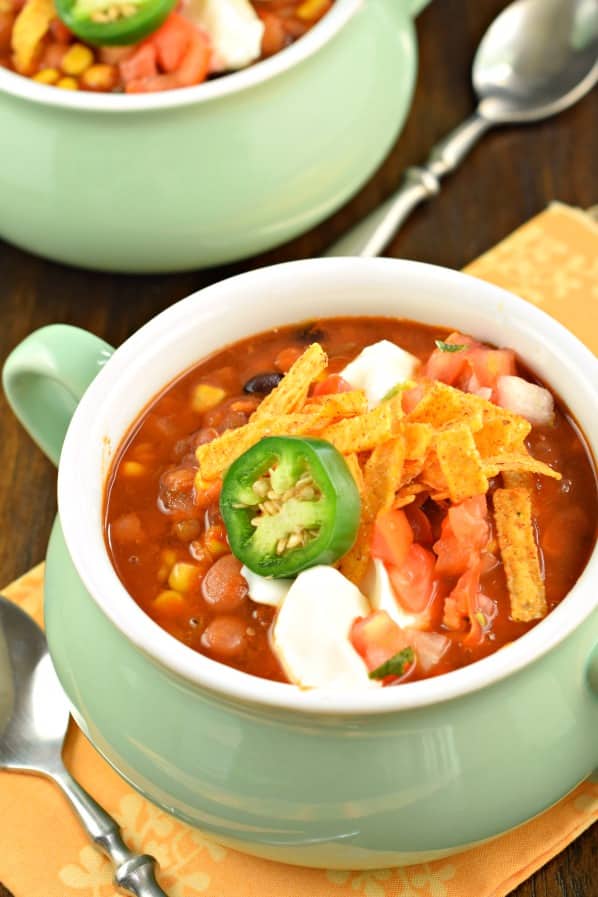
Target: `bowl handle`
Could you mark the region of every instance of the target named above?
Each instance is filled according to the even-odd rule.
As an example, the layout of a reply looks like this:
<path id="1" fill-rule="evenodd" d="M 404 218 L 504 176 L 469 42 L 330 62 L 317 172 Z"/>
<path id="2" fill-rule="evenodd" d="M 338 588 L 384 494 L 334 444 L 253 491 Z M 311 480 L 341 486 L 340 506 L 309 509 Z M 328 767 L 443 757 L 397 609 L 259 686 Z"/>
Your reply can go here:
<path id="1" fill-rule="evenodd" d="M 408 0 L 409 13 L 413 19 L 432 1 L 430 0 Z"/>
<path id="2" fill-rule="evenodd" d="M 115 350 L 106 343 L 87 331 L 67 325 L 58 324 L 41 328 L 30 335 L 12 351 L 5 363 L 2 374 L 3 387 L 10 405 L 22 425 L 52 462 L 57 466 L 65 434 L 77 404 L 88 386 Z"/>

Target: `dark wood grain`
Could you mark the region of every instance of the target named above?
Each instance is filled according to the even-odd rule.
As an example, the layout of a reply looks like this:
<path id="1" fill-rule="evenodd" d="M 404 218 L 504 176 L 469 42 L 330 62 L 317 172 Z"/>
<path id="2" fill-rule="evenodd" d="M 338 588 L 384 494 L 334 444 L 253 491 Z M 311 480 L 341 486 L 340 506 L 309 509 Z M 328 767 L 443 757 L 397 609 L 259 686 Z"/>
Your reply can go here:
<path id="1" fill-rule="evenodd" d="M 412 112 L 405 130 L 381 169 L 359 194 L 337 214 L 310 233 L 262 257 L 221 269 L 171 276 L 134 277 L 97 274 L 61 267 L 0 243 L 0 362 L 31 330 L 58 320 L 86 328 L 117 345 L 158 311 L 197 288 L 233 273 L 266 263 L 315 255 L 374 206 L 395 186 L 405 166 L 422 161 L 433 143 L 472 111 L 473 98 L 469 82 L 470 61 L 480 37 L 506 0 L 435 0 L 418 21 L 420 48 L 420 72 Z M 505 128 L 489 134 L 431 203 L 417 211 L 391 246 L 388 254 L 459 268 L 498 242 L 554 198 L 583 208 L 598 202 L 598 96 L 596 92 L 556 119 L 521 128 Z M 55 472 L 10 414 L 4 398 L 0 396 L 0 582 L 8 582 L 42 559 L 55 509 Z M 517 897 L 598 897 L 598 830 L 596 826 L 514 892 Z"/>

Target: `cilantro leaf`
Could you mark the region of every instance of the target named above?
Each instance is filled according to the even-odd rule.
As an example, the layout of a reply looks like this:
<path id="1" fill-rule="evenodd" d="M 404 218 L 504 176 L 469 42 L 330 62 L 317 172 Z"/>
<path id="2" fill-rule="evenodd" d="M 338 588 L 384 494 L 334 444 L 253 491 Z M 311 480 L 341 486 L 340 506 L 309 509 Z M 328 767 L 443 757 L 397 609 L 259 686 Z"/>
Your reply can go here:
<path id="1" fill-rule="evenodd" d="M 401 676 L 406 670 L 415 660 L 415 655 L 412 647 L 408 646 L 390 658 L 378 667 L 369 673 L 369 678 L 378 680 L 386 678 L 388 676 Z"/>
<path id="2" fill-rule="evenodd" d="M 446 342 L 439 340 L 435 340 L 435 344 L 438 349 L 442 352 L 452 353 L 456 352 L 461 351 L 466 348 L 466 344 L 455 344 Z"/>
<path id="3" fill-rule="evenodd" d="M 402 391 L 403 387 L 403 383 L 399 383 L 389 389 L 385 394 L 382 399 L 383 402 L 388 400 L 392 398 Z"/>

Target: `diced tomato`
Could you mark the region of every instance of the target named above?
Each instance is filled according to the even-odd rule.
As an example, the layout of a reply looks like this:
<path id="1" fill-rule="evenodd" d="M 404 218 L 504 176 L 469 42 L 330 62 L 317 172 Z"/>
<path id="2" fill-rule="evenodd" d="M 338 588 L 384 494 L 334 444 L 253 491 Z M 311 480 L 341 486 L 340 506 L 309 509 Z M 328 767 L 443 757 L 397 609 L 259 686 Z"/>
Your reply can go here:
<path id="1" fill-rule="evenodd" d="M 425 371 L 429 379 L 438 380 L 471 393 L 477 394 L 485 398 L 495 400 L 495 394 L 498 378 L 503 375 L 514 374 L 516 370 L 515 355 L 511 350 L 489 348 L 477 342 L 470 337 L 459 333 L 453 333 L 444 342 L 449 345 L 465 346 L 465 348 L 453 352 L 440 349 L 434 350 L 428 360 Z"/>
<path id="2" fill-rule="evenodd" d="M 121 77 L 126 85 L 134 82 L 138 82 L 157 75 L 157 55 L 155 46 L 147 41 L 139 46 L 133 55 L 121 61 L 119 65 Z"/>
<path id="3" fill-rule="evenodd" d="M 471 544 L 477 551 L 486 545 L 489 535 L 487 519 L 487 504 L 485 495 L 478 495 L 452 506 L 448 512 L 448 517 L 452 531 L 460 541 Z"/>
<path id="4" fill-rule="evenodd" d="M 459 630 L 469 628 L 468 634 L 464 639 L 464 644 L 472 645 L 479 644 L 483 639 L 488 622 L 492 619 L 496 612 L 495 603 L 480 591 L 481 561 L 472 565 L 460 578 L 452 591 L 445 601 L 443 623 L 448 629 Z"/>
<path id="5" fill-rule="evenodd" d="M 376 520 L 371 545 L 371 553 L 372 557 L 378 558 L 395 567 L 401 567 L 404 563 L 413 540 L 413 532 L 404 511 L 400 510 L 392 510 L 379 513 Z"/>
<path id="6" fill-rule="evenodd" d="M 169 16 L 157 31 L 151 36 L 150 41 L 155 48 L 158 62 L 162 70 L 168 73 L 172 72 L 179 67 L 188 45 L 189 39 L 189 21 L 176 13 Z"/>
<path id="7" fill-rule="evenodd" d="M 355 620 L 350 631 L 349 637 L 353 646 L 363 659 L 369 671 L 375 670 L 387 660 L 410 645 L 410 641 L 407 635 L 390 617 L 385 611 L 376 611 L 365 617 L 360 617 Z"/>
<path id="8" fill-rule="evenodd" d="M 319 396 L 348 392 L 353 390 L 352 386 L 338 374 L 332 374 L 322 381 L 316 384 L 313 390 L 313 396 Z"/>
<path id="9" fill-rule="evenodd" d="M 404 511 L 413 532 L 413 541 L 425 545 L 433 543 L 433 536 L 432 527 L 429 519 L 425 512 L 413 503 L 405 507 Z"/>
<path id="10" fill-rule="evenodd" d="M 452 333 L 444 342 L 451 345 L 464 346 L 468 348 L 455 351 L 443 351 L 437 348 L 431 354 L 426 365 L 425 374 L 430 380 L 438 380 L 452 386 L 462 373 L 467 364 L 470 347 L 479 345 L 471 337 L 458 333 Z"/>
<path id="11" fill-rule="evenodd" d="M 125 74 L 129 65 L 138 54 L 121 64 L 121 72 L 128 93 L 155 92 L 200 84 L 208 75 L 212 53 L 210 43 L 206 34 L 184 17 L 173 12 L 156 32 L 142 44 L 141 48 L 150 47 L 154 54 L 154 58 L 165 72 L 128 78 Z"/>
<path id="12" fill-rule="evenodd" d="M 487 544 L 490 533 L 487 518 L 486 496 L 476 496 L 450 507 L 442 524 L 440 539 L 434 544 L 433 549 L 437 556 L 435 572 L 442 576 L 458 576 L 465 572 L 479 557 L 480 553 Z"/>
<path id="13" fill-rule="evenodd" d="M 415 543 L 409 547 L 404 562 L 400 567 L 388 566 L 389 577 L 394 590 L 401 605 L 405 610 L 415 613 L 421 613 L 427 608 L 434 594 L 435 588 L 434 574 L 435 570 L 435 558 L 431 551 L 426 550 L 423 546 Z"/>
<path id="14" fill-rule="evenodd" d="M 468 352 L 468 360 L 479 387 L 484 388 L 490 388 L 494 393 L 496 389 L 498 378 L 504 375 L 516 375 L 516 365 L 514 351 L 506 349 L 492 349 L 484 347 L 479 347 Z"/>
<path id="15" fill-rule="evenodd" d="M 460 576 L 455 586 L 445 601 L 445 606 L 443 618 L 443 623 L 448 629 L 459 630 L 466 628 L 468 622 L 473 622 L 476 604 L 475 598 L 479 589 L 481 570 L 479 563 L 475 563 Z"/>

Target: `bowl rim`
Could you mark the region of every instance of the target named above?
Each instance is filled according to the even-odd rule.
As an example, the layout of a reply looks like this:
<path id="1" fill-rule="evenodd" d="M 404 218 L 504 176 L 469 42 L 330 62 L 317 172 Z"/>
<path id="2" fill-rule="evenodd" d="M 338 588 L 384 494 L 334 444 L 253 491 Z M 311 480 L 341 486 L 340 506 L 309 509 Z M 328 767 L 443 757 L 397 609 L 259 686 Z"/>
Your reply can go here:
<path id="1" fill-rule="evenodd" d="M 518 330 L 542 334 L 542 341 L 583 389 L 598 400 L 598 359 L 570 331 L 540 309 L 504 289 L 461 272 L 418 262 L 385 258 L 317 258 L 283 263 L 243 273 L 201 289 L 164 310 L 125 341 L 89 386 L 74 415 L 63 445 L 58 477 L 58 499 L 59 513 L 68 553 L 86 589 L 103 612 L 130 643 L 166 671 L 190 685 L 238 704 L 263 706 L 302 714 L 336 716 L 363 716 L 438 705 L 501 682 L 545 655 L 582 623 L 598 606 L 598 590 L 591 589 L 591 579 L 598 580 L 598 544 L 594 549 L 579 579 L 565 598 L 545 619 L 511 644 L 473 664 L 435 678 L 405 684 L 395 689 L 365 689 L 354 692 L 320 689 L 303 691 L 292 685 L 261 679 L 214 661 L 185 646 L 156 624 L 133 600 L 118 577 L 104 545 L 104 557 L 87 549 L 81 520 L 90 504 L 75 486 L 70 470 L 76 469 L 82 446 L 104 398 L 118 390 L 119 371 L 125 371 L 161 331 L 174 335 L 186 323 L 199 301 L 217 308 L 224 294 L 242 295 L 244 286 L 251 283 L 252 289 L 271 287 L 271 276 L 293 278 L 301 268 L 305 276 L 314 271 L 324 277 L 353 266 L 373 274 L 394 269 L 397 278 L 412 271 L 425 285 L 458 287 L 461 296 L 475 293 L 475 302 L 486 301 L 489 311 L 498 306 Z M 598 439 L 588 437 L 591 408 L 579 422 L 595 462 L 598 455 Z M 107 471 L 100 472 L 102 503 Z"/>
<path id="2" fill-rule="evenodd" d="M 335 0 L 334 6 L 307 33 L 288 47 L 270 57 L 216 79 L 195 86 L 148 94 L 108 94 L 61 90 L 51 86 L 40 84 L 27 77 L 0 66 L 0 91 L 41 105 L 98 112 L 130 113 L 203 104 L 235 94 L 256 86 L 280 75 L 312 56 L 332 40 L 335 36 L 365 5 L 365 0 Z"/>

